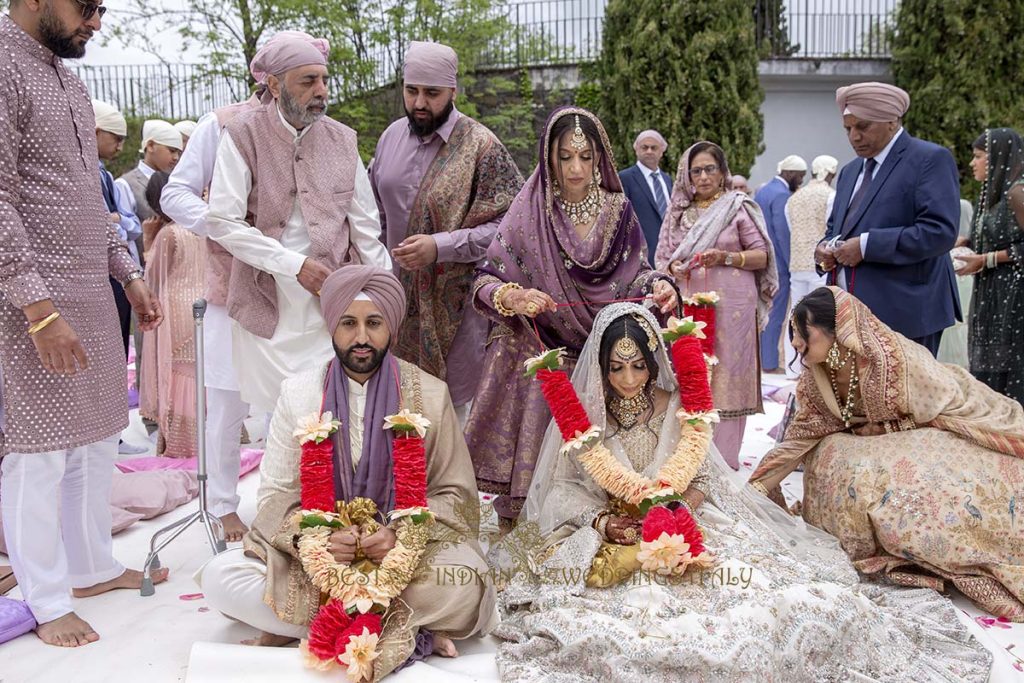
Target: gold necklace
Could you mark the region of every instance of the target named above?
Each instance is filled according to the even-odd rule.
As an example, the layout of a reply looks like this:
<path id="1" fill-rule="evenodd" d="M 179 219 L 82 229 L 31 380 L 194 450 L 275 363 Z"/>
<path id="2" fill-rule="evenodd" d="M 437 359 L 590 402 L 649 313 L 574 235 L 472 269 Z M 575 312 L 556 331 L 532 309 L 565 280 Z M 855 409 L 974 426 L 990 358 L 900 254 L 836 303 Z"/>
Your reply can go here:
<path id="1" fill-rule="evenodd" d="M 840 405 L 840 417 L 844 422 L 846 428 L 850 428 L 854 412 L 855 396 L 859 381 L 856 365 L 854 363 L 851 367 L 848 391 L 845 406 Z M 853 356 L 853 350 L 847 352 L 845 359 L 838 366 L 838 368 L 829 368 L 830 379 L 834 395 L 838 404 L 841 399 L 838 388 L 837 375 L 837 370 L 843 369 Z"/>
<path id="2" fill-rule="evenodd" d="M 720 189 L 715 195 L 708 199 L 704 200 L 699 200 L 695 199 L 694 203 L 698 209 L 707 209 L 719 199 L 723 196 L 723 192 Z"/>
<path id="3" fill-rule="evenodd" d="M 556 187 L 555 192 L 558 203 L 569 218 L 573 225 L 585 225 L 590 223 L 592 219 L 597 219 L 602 201 L 602 196 L 596 183 L 590 185 L 586 196 L 579 202 L 572 202 L 562 198 L 560 189 Z"/>
<path id="4" fill-rule="evenodd" d="M 637 424 L 640 416 L 644 414 L 650 407 L 652 403 L 647 391 L 645 389 L 632 398 L 625 398 L 615 395 L 609 400 L 608 410 L 623 429 L 628 430 Z"/>

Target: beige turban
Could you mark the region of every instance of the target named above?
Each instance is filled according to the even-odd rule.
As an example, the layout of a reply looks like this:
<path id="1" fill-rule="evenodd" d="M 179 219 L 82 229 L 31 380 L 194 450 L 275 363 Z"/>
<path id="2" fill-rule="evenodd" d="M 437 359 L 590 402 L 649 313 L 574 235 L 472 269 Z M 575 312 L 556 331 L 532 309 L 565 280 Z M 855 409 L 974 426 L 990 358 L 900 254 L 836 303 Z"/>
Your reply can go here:
<path id="1" fill-rule="evenodd" d="M 116 107 L 108 103 L 97 100 L 92 100 L 96 124 L 96 129 L 101 130 L 123 137 L 127 136 L 127 126 L 126 119 Z"/>
<path id="2" fill-rule="evenodd" d="M 875 122 L 889 122 L 902 118 L 909 108 L 910 98 L 907 92 L 893 85 L 877 82 L 866 82 L 838 88 L 836 92 L 836 101 L 842 116 L 849 114 L 863 120 Z"/>
<path id="3" fill-rule="evenodd" d="M 197 125 L 196 121 L 184 120 L 174 124 L 175 129 L 184 137 L 191 137 Z"/>
<path id="4" fill-rule="evenodd" d="M 393 340 L 397 339 L 399 329 L 405 316 L 407 304 L 404 290 L 398 278 L 389 270 L 369 265 L 347 265 L 332 273 L 324 282 L 320 295 L 322 312 L 327 323 L 329 332 L 333 335 L 343 315 L 360 294 L 364 294 L 373 302 L 383 315 Z"/>
<path id="5" fill-rule="evenodd" d="M 832 156 L 826 155 L 821 155 L 814 158 L 812 162 L 812 172 L 815 179 L 824 180 L 830 174 L 836 173 L 838 169 L 838 160 Z"/>
<path id="6" fill-rule="evenodd" d="M 148 142 L 152 141 L 180 151 L 184 146 L 181 134 L 173 125 L 166 121 L 162 120 L 148 120 L 144 122 L 142 132 L 142 140 L 140 148 L 140 153 L 144 153 Z"/>
<path id="7" fill-rule="evenodd" d="M 645 130 L 638 134 L 633 144 L 635 150 L 639 145 L 641 140 L 645 138 L 653 138 L 661 145 L 663 149 L 667 149 L 668 145 L 666 140 L 664 138 L 658 131 L 651 129 Z"/>
<path id="8" fill-rule="evenodd" d="M 807 168 L 807 164 L 803 158 L 797 155 L 789 155 L 780 162 L 777 167 L 777 172 L 781 173 L 785 171 L 793 171 L 806 172 Z"/>
<path id="9" fill-rule="evenodd" d="M 440 43 L 413 41 L 405 55 L 404 68 L 404 83 L 419 86 L 453 88 L 457 87 L 458 58 L 454 50 L 448 46 Z"/>

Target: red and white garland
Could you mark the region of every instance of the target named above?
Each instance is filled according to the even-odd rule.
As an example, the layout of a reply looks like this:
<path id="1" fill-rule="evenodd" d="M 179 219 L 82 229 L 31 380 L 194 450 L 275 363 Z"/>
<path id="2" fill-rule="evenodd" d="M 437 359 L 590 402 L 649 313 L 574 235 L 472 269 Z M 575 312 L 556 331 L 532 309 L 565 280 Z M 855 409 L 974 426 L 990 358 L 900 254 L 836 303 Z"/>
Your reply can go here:
<path id="1" fill-rule="evenodd" d="M 653 569 L 662 573 L 681 574 L 690 564 L 710 562 L 711 558 L 704 549 L 702 536 L 684 506 L 673 512 L 663 505 L 679 500 L 704 461 L 711 438 L 711 424 L 718 421 L 708 380 L 707 363 L 701 344 L 706 323 L 688 317 L 680 320 L 671 317 L 663 335 L 665 342 L 670 344 L 681 404 L 676 414 L 681 426 L 680 439 L 674 451 L 652 480 L 622 464 L 601 441 L 600 429 L 591 423 L 565 371 L 560 369 L 564 352 L 559 348 L 526 361 L 526 372 L 542 382 L 542 391 L 565 442 L 561 453 L 578 452 L 577 458 L 592 479 L 613 498 L 638 507 L 645 516 L 641 551 L 638 555 L 645 569 Z"/>
<path id="2" fill-rule="evenodd" d="M 300 531 L 297 543 L 300 560 L 311 582 L 328 598 L 311 623 L 308 638 L 300 644 L 308 665 L 323 670 L 344 666 L 349 681 L 373 680 L 373 661 L 381 654 L 378 648 L 383 618 L 392 600 L 406 588 L 418 567 L 428 540 L 427 525 L 434 519 L 427 506 L 426 460 L 424 437 L 431 422 L 421 415 L 402 409 L 398 414 L 386 417 L 383 428 L 395 430 L 392 451 L 396 506 L 389 516 L 396 535 L 396 544 L 378 565 L 365 558 L 352 564 L 338 563 L 328 549 L 330 535 L 340 527 L 354 525 L 369 533 L 380 527 L 375 520 L 377 509 L 373 500 L 357 498 L 347 503 L 336 500 L 334 488 L 334 456 L 331 436 L 341 425 L 329 412 L 314 414 L 304 419 L 293 434 L 299 440 L 301 451 L 300 476 L 302 509 L 297 514 Z"/>
<path id="3" fill-rule="evenodd" d="M 714 291 L 693 293 L 682 298 L 684 316 L 690 318 L 695 321 L 704 323 L 704 336 L 701 340 L 701 345 L 704 353 L 712 359 L 716 358 L 714 349 L 716 330 L 716 306 L 720 299 L 719 295 Z M 713 360 L 712 364 L 718 361 Z"/>

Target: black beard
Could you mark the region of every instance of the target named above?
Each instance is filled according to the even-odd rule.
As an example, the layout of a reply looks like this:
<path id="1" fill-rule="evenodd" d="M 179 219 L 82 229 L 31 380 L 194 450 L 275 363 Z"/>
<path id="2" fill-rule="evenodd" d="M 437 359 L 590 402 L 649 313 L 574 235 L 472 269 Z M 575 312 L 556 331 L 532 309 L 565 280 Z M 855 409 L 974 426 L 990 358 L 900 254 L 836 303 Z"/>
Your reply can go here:
<path id="1" fill-rule="evenodd" d="M 42 14 L 39 25 L 40 36 L 42 44 L 58 57 L 63 58 L 75 59 L 83 57 L 85 53 L 85 43 L 78 45 L 73 42 L 77 33 L 65 33 L 59 22 L 53 14 L 51 9 L 47 9 Z"/>
<path id="2" fill-rule="evenodd" d="M 454 109 L 454 102 L 452 98 L 440 115 L 435 117 L 431 114 L 427 120 L 422 122 L 417 121 L 411 112 L 406 108 L 406 112 L 410 127 L 415 134 L 419 137 L 426 137 L 430 135 L 446 123 Z"/>
<path id="3" fill-rule="evenodd" d="M 359 374 L 370 374 L 374 373 L 379 369 L 390 346 L 390 337 L 384 349 L 377 349 L 368 345 L 355 345 L 343 350 L 332 342 L 337 357 L 344 367 L 353 372 Z M 368 358 L 364 359 L 357 358 L 351 353 L 356 350 L 370 350 L 374 353 Z"/>

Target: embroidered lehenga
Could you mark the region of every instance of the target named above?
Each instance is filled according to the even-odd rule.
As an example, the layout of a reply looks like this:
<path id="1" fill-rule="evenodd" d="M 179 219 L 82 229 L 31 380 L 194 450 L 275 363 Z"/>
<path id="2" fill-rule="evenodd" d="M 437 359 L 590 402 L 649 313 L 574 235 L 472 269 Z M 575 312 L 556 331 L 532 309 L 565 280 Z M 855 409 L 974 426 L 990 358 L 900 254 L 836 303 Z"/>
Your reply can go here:
<path id="1" fill-rule="evenodd" d="M 838 344 L 853 352 L 859 381 L 852 408 L 852 427 L 874 422 L 890 434 L 858 437 L 847 428 L 827 370 L 817 363 L 802 374 L 797 390 L 798 409 L 781 444 L 767 455 L 750 479 L 777 491 L 775 484 L 802 462 L 804 466 L 803 518 L 837 537 L 859 571 L 903 585 L 944 589 L 950 583 L 985 610 L 1015 621 L 1024 621 L 1024 526 L 1018 517 L 1024 497 L 1024 412 L 1020 404 L 988 388 L 960 367 L 938 363 L 925 348 L 890 330 L 849 293 L 830 287 L 836 299 L 836 332 Z"/>
<path id="2" fill-rule="evenodd" d="M 613 502 L 580 467 L 575 455 L 560 455 L 561 434 L 549 427 L 520 525 L 491 553 L 494 564 L 514 576 L 499 598 L 502 621 L 494 634 L 504 640 L 496 657 L 504 681 L 786 680 L 987 681 L 991 656 L 960 624 L 949 601 L 933 591 L 862 584 L 835 539 L 790 516 L 745 485 L 712 447 L 692 484 L 707 493 L 696 514 L 706 545 L 718 560 L 715 566 L 672 580 L 641 570 L 608 587 L 593 587 L 588 579 L 607 546 L 591 521 Z M 604 443 L 620 461 L 651 475 L 663 464 L 680 437 L 680 422 L 674 417 L 679 395 L 663 345 L 658 345 L 659 388 L 672 393 L 667 411 L 647 424 L 657 437 L 611 436 Z M 610 324 L 623 315 L 651 316 L 633 305 L 614 304 L 600 313 L 574 373 L 573 384 L 594 425 L 606 425 L 604 389 L 598 361 L 599 341 Z"/>

